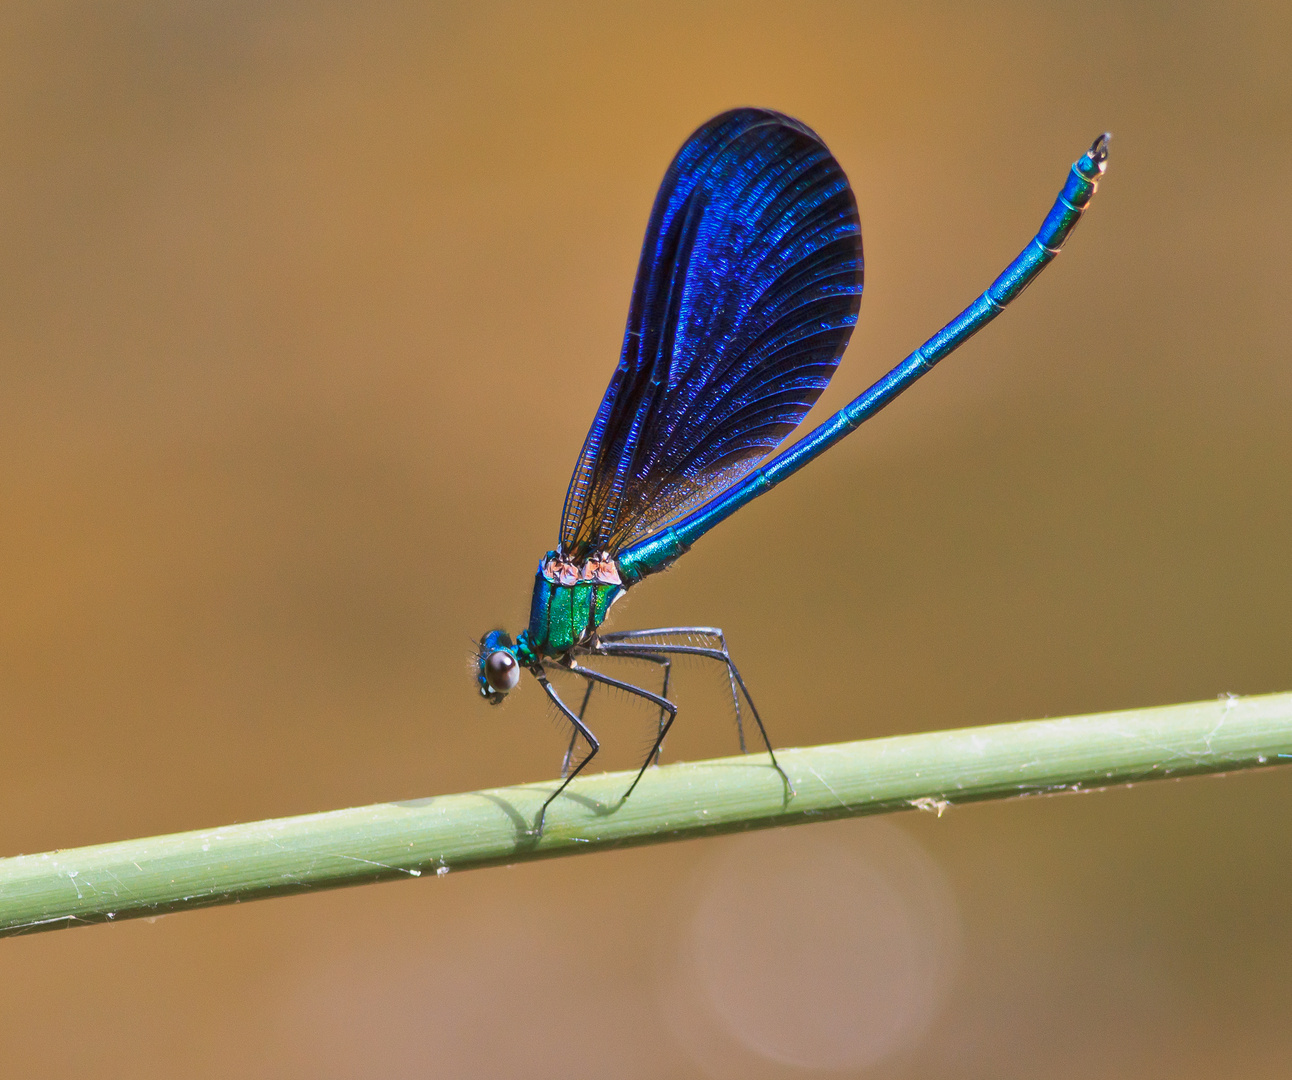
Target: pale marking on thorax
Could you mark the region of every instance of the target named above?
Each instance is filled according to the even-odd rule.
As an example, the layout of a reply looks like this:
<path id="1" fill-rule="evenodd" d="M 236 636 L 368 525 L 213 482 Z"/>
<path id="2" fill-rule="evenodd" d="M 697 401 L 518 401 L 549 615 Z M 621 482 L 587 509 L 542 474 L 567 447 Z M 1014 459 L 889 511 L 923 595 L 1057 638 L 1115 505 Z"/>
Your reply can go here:
<path id="1" fill-rule="evenodd" d="M 582 563 L 564 559 L 558 554 L 544 560 L 542 567 L 543 576 L 550 582 L 565 586 L 571 586 L 581 582 L 592 582 L 609 585 L 623 585 L 613 557 L 606 552 L 594 554 Z"/>

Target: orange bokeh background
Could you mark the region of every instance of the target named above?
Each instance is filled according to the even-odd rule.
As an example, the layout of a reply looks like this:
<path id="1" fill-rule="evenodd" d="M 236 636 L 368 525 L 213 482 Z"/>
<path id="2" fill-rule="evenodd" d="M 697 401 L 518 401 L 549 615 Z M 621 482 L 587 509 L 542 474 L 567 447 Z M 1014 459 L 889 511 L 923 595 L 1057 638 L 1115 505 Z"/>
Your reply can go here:
<path id="1" fill-rule="evenodd" d="M 1289 336 L 1292 15 L 1281 5 L 634 4 L 616 5 L 25 3 L 9 6 L 0 42 L 0 855 L 552 777 L 564 742 L 532 682 L 498 711 L 479 702 L 468 669 L 469 639 L 496 625 L 520 628 L 537 558 L 554 543 L 565 482 L 618 352 L 642 232 L 656 186 L 676 146 L 709 115 L 745 103 L 798 115 L 828 141 L 858 191 L 868 266 L 861 324 L 821 410 L 835 410 L 972 299 L 1032 235 L 1074 159 L 1102 129 L 1114 132 L 1109 178 L 1064 255 L 1004 318 L 846 444 L 720 528 L 616 611 L 616 625 L 721 624 L 780 746 L 1292 688 L 1292 363 Z M 1148 1077 L 1284 1076 L 1290 1056 L 1292 773 L 1274 771 L 654 848 L 336 892 L 0 942 L 0 1058 L 9 1077 L 621 1076 Z M 714 898 L 785 893 L 798 880 L 805 896 L 863 892 L 922 943 L 928 993 L 887 1040 L 847 1057 L 866 1010 L 899 999 L 893 959 L 797 972 L 791 1000 L 750 1034 L 729 949 Z M 848 907 L 796 909 L 794 897 L 746 912 L 751 951 L 772 939 L 793 961 L 834 940 Z M 733 752 L 719 686 L 701 669 L 683 672 L 673 760 Z M 821 1024 L 844 1056 L 814 1061 L 758 1042 L 778 1017 Z M 643 715 L 611 702 L 596 715 L 610 767 L 627 767 L 641 744 Z M 885 957 L 863 913 L 845 940 Z"/>

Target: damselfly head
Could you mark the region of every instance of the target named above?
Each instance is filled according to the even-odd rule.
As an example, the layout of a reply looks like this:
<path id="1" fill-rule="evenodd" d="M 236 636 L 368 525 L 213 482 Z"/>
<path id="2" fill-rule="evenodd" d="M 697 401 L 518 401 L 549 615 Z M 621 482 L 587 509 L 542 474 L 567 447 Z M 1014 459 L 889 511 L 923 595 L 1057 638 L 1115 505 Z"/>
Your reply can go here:
<path id="1" fill-rule="evenodd" d="M 488 633 L 481 642 L 477 660 L 478 664 L 477 676 L 481 695 L 492 704 L 499 704 L 507 693 L 518 685 L 520 678 L 520 666 L 514 644 L 509 636 L 501 630 L 495 630 Z"/>

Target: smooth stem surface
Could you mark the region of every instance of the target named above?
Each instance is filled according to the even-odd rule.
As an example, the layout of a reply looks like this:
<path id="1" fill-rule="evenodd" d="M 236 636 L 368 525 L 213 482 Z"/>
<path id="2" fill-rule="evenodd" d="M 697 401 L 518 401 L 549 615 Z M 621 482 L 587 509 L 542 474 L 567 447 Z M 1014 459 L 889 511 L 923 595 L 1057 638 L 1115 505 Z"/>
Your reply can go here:
<path id="1" fill-rule="evenodd" d="M 363 807 L 40 854 L 0 859 L 0 935 L 19 934 L 396 878 L 445 875 L 448 871 L 766 827 L 909 809 L 936 810 L 957 803 L 1068 791 L 1292 762 L 1292 693 L 1017 723 L 779 751 L 777 755 L 798 792 L 791 799 L 764 754 L 650 769 L 629 801 L 618 803 L 633 774 L 626 772 L 580 778 L 550 807 L 541 840 L 527 832 L 554 782 Z"/>

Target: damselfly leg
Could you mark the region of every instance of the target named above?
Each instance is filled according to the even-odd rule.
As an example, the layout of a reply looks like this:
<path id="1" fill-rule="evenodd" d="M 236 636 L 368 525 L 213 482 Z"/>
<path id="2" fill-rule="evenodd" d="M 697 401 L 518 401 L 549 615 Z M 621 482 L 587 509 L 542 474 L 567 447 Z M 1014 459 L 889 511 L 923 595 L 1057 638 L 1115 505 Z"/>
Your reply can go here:
<path id="1" fill-rule="evenodd" d="M 663 645 L 670 648 L 677 645 L 690 645 L 696 638 L 716 640 L 721 657 L 712 655 L 714 650 L 705 649 L 691 654 L 722 661 L 726 667 L 735 716 L 740 753 L 748 753 L 743 730 L 742 713 L 737 686 L 739 674 L 731 659 L 723 630 L 711 627 L 668 627 L 663 628 L 623 631 L 602 635 L 599 640 L 603 645 L 613 647 L 617 655 L 626 655 L 628 648 L 654 647 L 652 638 L 665 638 Z M 740 685 L 756 718 L 757 712 L 741 680 Z M 668 642 L 669 637 L 682 640 Z M 764 731 L 763 737 L 766 744 L 768 740 Z"/>
<path id="2" fill-rule="evenodd" d="M 593 685 L 600 683 L 643 698 L 658 706 L 667 719 L 662 722 L 655 745 L 632 784 L 621 798 L 620 803 L 629 796 L 654 756 L 677 713 L 677 707 L 665 697 L 583 666 L 572 660 L 550 661 L 553 668 L 581 676 L 589 682 L 578 715 L 567 706 L 551 685 L 541 665 L 537 666 L 534 672 L 548 696 L 573 726 L 572 740 L 566 754 L 562 774 L 562 782 L 541 807 L 535 830 L 536 835 L 541 835 L 547 808 L 588 764 L 600 748 L 600 744 L 582 719 L 587 707 Z M 580 735 L 589 743 L 590 751 L 572 768 L 568 767 Z"/>
<path id="3" fill-rule="evenodd" d="M 541 665 L 535 665 L 532 672 L 549 698 L 558 709 L 573 725 L 573 735 L 562 771 L 562 782 L 555 792 L 542 804 L 534 832 L 541 836 L 546 810 L 550 804 L 586 766 L 599 750 L 600 744 L 589 728 L 583 723 L 581 710 L 579 714 L 574 713 L 564 702 L 549 681 Z M 588 754 L 583 757 L 573 769 L 568 768 L 577 739 L 581 734 L 590 746 Z M 585 710 L 591 687 L 589 684 L 589 691 L 586 695 L 582 706 Z"/>
<path id="4" fill-rule="evenodd" d="M 667 699 L 671 668 L 671 661 L 662 656 L 646 653 L 633 653 L 631 658 L 658 664 L 662 670 L 662 685 L 660 696 Z M 573 728 L 571 736 L 571 740 L 563 760 L 561 773 L 562 779 L 568 774 L 579 737 L 579 729 Z M 586 721 L 586 711 L 589 704 L 593 688 L 597 683 L 589 678 L 582 702 L 578 711 L 579 719 Z M 659 729 L 662 733 L 667 721 L 668 711 L 661 706 L 659 718 Z M 655 754 L 655 764 L 659 763 L 662 744 L 657 747 Z"/>
<path id="5" fill-rule="evenodd" d="M 773 766 L 780 774 L 790 795 L 796 793 L 792 783 L 777 760 L 764 724 L 744 681 L 732 659 L 722 629 L 709 627 L 672 627 L 656 629 L 625 631 L 605 635 L 599 640 L 603 655 L 624 655 L 644 646 L 656 653 L 670 655 L 691 655 L 723 663 L 726 667 L 734 708 L 740 749 L 743 754 L 747 752 L 743 728 L 740 695 L 744 698 L 754 719 Z M 686 643 L 698 639 L 716 640 L 718 648 L 709 648 Z"/>
<path id="6" fill-rule="evenodd" d="M 570 741 L 563 759 L 560 776 L 563 780 L 569 775 L 575 749 L 577 745 L 580 733 L 580 728 L 576 726 L 572 728 Z M 587 709 L 595 683 L 589 679 L 586 687 L 582 702 L 578 711 L 578 716 L 581 722 L 585 720 Z"/>
<path id="7" fill-rule="evenodd" d="M 722 663 L 726 669 L 733 702 L 741 753 L 747 752 L 742 719 L 741 694 L 748 705 L 773 766 L 781 776 L 789 794 L 795 794 L 794 786 L 777 760 L 765 727 L 744 681 L 732 659 L 722 629 L 707 627 L 668 627 L 664 628 L 624 631 L 603 635 L 589 651 L 592 655 L 638 659 L 684 655 L 700 657 Z M 642 770 L 654 759 L 656 764 L 668 724 L 662 726 L 659 738 Z M 716 648 L 692 644 L 696 639 L 716 641 Z"/>

